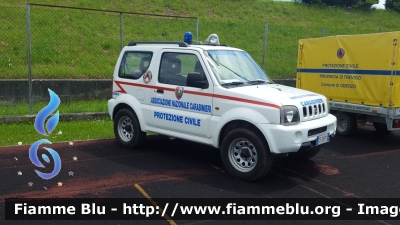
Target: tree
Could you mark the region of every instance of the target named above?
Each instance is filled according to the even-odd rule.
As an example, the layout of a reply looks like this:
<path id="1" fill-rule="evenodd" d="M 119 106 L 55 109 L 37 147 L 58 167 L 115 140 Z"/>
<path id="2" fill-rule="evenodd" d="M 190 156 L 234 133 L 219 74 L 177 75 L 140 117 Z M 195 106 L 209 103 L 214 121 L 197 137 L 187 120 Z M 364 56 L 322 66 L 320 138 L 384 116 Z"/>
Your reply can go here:
<path id="1" fill-rule="evenodd" d="M 317 5 L 324 4 L 328 6 L 336 6 L 349 8 L 366 9 L 371 9 L 371 6 L 374 4 L 378 4 L 379 2 L 379 0 L 302 0 L 302 2 L 308 4 L 313 5 Z M 400 0 L 390 0 L 393 1 L 400 1 Z"/>
<path id="2" fill-rule="evenodd" d="M 379 2 L 379 0 L 359 0 L 354 2 L 357 2 L 351 7 L 355 8 L 367 10 L 371 9 L 371 6 L 375 4 L 378 4 Z"/>
<path id="3" fill-rule="evenodd" d="M 400 0 L 386 0 L 385 7 L 387 9 L 393 10 L 399 12 L 400 12 Z"/>

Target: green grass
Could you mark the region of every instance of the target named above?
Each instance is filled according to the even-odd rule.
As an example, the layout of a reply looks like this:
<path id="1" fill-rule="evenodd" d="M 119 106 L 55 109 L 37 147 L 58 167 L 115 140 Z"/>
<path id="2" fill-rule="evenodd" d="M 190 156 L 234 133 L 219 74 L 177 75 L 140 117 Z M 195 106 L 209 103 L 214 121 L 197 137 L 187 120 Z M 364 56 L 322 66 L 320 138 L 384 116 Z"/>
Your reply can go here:
<path id="1" fill-rule="evenodd" d="M 57 109 L 61 113 L 59 114 L 69 113 L 92 112 L 108 112 L 107 100 L 92 100 L 90 101 L 72 101 L 62 102 Z M 13 103 L 9 102 L 7 103 L 0 103 L 0 116 L 8 116 L 27 115 L 31 114 L 30 113 L 29 103 Z M 33 106 L 33 114 L 37 115 L 36 114 L 48 104 L 48 102 L 35 102 Z"/>
<path id="2" fill-rule="evenodd" d="M 32 0 L 31 3 L 36 3 L 111 10 L 172 15 L 190 16 L 199 17 L 199 40 L 204 41 L 210 33 L 218 33 L 222 43 L 247 50 L 260 65 L 262 65 L 264 32 L 265 24 L 268 23 L 268 36 L 265 69 L 272 78 L 281 78 L 294 77 L 296 73 L 297 47 L 297 39 L 320 37 L 323 25 L 325 28 L 325 36 L 344 34 L 361 34 L 382 31 L 400 31 L 400 14 L 392 11 L 373 10 L 367 11 L 330 7 L 310 6 L 298 3 L 276 2 L 269 0 L 195 0 L 191 1 L 177 0 L 117 0 L 113 1 L 101 0 L 70 0 L 66 1 L 44 0 Z M 111 77 L 120 48 L 119 27 L 119 14 L 31 6 L 32 74 L 34 78 L 71 78 L 94 79 Z M 0 52 L 0 79 L 27 79 L 27 73 L 26 0 L 0 0 Z M 151 17 L 123 14 L 123 45 L 133 40 L 182 40 L 185 31 L 191 31 L 195 35 L 195 19 L 183 19 Z"/>
<path id="3" fill-rule="evenodd" d="M 72 142 L 80 140 L 96 139 L 107 138 L 112 138 L 114 137 L 112 121 L 108 118 L 105 118 L 100 120 L 82 121 L 60 121 L 57 125 L 56 129 L 49 136 L 45 137 L 47 139 L 52 142 L 63 142 L 65 141 Z M 13 146 L 18 145 L 19 141 L 23 145 L 32 145 L 35 141 L 45 138 L 36 131 L 32 122 L 29 123 L 9 124 L 0 124 L 0 136 L 2 137 L 0 140 L 0 146 Z M 61 131 L 61 134 L 58 133 Z"/>

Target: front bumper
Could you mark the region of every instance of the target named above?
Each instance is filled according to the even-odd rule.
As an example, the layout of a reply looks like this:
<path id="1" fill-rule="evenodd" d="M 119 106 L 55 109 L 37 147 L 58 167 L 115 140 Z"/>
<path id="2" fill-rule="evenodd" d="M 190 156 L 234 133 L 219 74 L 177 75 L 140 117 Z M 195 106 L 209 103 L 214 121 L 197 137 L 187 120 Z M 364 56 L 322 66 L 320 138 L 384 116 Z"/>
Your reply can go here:
<path id="1" fill-rule="evenodd" d="M 270 150 L 271 152 L 276 154 L 287 153 L 302 151 L 306 151 L 311 149 L 315 147 L 315 143 L 316 139 L 319 135 L 329 133 L 331 138 L 335 136 L 336 132 L 336 117 L 330 114 L 325 117 L 310 121 L 300 122 L 299 124 L 287 126 L 282 125 L 270 124 L 259 124 L 261 130 L 264 134 L 269 144 Z"/>

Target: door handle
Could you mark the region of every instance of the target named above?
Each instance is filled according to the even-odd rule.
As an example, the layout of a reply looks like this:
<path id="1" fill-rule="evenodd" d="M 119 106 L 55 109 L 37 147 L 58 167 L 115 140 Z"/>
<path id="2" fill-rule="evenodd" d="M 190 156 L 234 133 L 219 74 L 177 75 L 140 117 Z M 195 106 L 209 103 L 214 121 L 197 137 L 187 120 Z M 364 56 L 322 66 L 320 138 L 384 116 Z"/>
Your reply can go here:
<path id="1" fill-rule="evenodd" d="M 164 90 L 157 89 L 157 93 L 164 93 Z"/>

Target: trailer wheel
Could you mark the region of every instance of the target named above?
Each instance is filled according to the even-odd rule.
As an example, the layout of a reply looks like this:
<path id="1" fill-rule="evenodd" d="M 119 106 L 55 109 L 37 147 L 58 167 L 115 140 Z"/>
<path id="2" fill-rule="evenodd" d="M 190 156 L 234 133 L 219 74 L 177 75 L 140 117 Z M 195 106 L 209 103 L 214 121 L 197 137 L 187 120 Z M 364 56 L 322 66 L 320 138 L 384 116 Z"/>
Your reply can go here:
<path id="1" fill-rule="evenodd" d="M 373 125 L 376 130 L 377 131 L 383 133 L 389 133 L 392 132 L 387 129 L 387 125 L 385 123 L 381 123 L 373 122 Z"/>
<path id="2" fill-rule="evenodd" d="M 357 118 L 355 114 L 339 113 L 335 115 L 337 118 L 337 134 L 342 136 L 354 134 L 357 130 Z"/>

